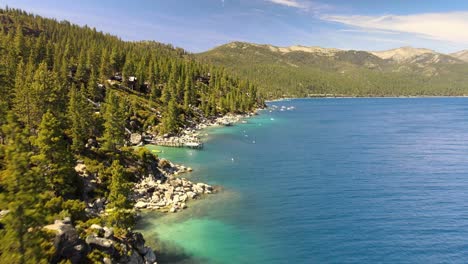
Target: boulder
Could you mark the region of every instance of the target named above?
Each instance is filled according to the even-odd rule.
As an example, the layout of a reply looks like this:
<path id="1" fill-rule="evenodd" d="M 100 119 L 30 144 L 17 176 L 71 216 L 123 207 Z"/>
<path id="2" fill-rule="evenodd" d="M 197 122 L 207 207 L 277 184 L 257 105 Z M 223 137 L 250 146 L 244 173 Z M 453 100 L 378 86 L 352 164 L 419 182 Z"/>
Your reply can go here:
<path id="1" fill-rule="evenodd" d="M 197 193 L 189 191 L 189 192 L 186 193 L 187 197 L 191 199 L 194 199 L 196 197 Z"/>
<path id="2" fill-rule="evenodd" d="M 168 200 L 170 200 L 172 198 L 173 192 L 173 187 L 171 186 L 164 194 L 165 198 Z"/>
<path id="3" fill-rule="evenodd" d="M 148 204 L 142 201 L 139 201 L 133 206 L 138 209 L 142 209 L 147 208 Z"/>
<path id="4" fill-rule="evenodd" d="M 193 191 L 200 194 L 204 193 L 204 191 L 203 187 L 202 187 L 199 185 L 194 185 L 192 188 Z"/>
<path id="5" fill-rule="evenodd" d="M 104 238 L 111 239 L 113 237 L 114 233 L 114 232 L 113 228 L 104 227 Z"/>
<path id="6" fill-rule="evenodd" d="M 94 207 L 99 211 L 103 210 L 104 209 L 105 199 L 106 198 L 98 198 L 94 203 Z"/>
<path id="7" fill-rule="evenodd" d="M 180 201 L 180 199 L 179 195 L 174 195 L 173 199 L 173 203 L 176 204 Z"/>
<path id="8" fill-rule="evenodd" d="M 77 164 L 74 169 L 75 169 L 75 171 L 79 174 L 85 174 L 86 172 L 86 165 L 84 164 L 79 163 L 81 164 Z"/>
<path id="9" fill-rule="evenodd" d="M 4 217 L 5 216 L 9 213 L 9 210 L 0 210 L 0 218 Z"/>
<path id="10" fill-rule="evenodd" d="M 171 164 L 168 160 L 164 159 L 160 159 L 158 163 L 158 167 L 160 168 L 167 169 L 172 167 Z"/>
<path id="11" fill-rule="evenodd" d="M 151 200 L 153 203 L 157 203 L 160 199 L 159 195 L 157 194 L 159 193 L 153 193 Z"/>
<path id="12" fill-rule="evenodd" d="M 151 248 L 148 248 L 148 250 L 145 256 L 144 257 L 145 264 L 152 264 L 156 263 L 156 256 L 154 252 Z"/>
<path id="13" fill-rule="evenodd" d="M 138 133 L 132 133 L 130 137 L 130 143 L 133 145 L 137 145 L 141 143 L 142 141 L 142 135 Z"/>
<path id="14" fill-rule="evenodd" d="M 147 253 L 146 252 L 145 245 L 145 241 L 142 234 L 138 232 L 132 232 L 127 234 L 127 238 L 130 244 L 141 254 Z"/>
<path id="15" fill-rule="evenodd" d="M 103 230 L 103 227 L 97 224 L 93 224 L 90 226 L 90 230 L 91 229 L 99 231 Z"/>
<path id="16" fill-rule="evenodd" d="M 113 248 L 114 243 L 112 240 L 104 238 L 98 237 L 96 235 L 92 234 L 88 236 L 87 236 L 85 242 L 86 240 L 86 243 L 94 248 L 104 251 L 108 253 L 113 253 L 114 249 Z"/>
<path id="17" fill-rule="evenodd" d="M 98 147 L 98 143 L 96 139 L 94 138 L 90 138 L 89 140 L 88 138 L 87 144 L 85 146 L 88 148 L 96 148 Z"/>
<path id="18" fill-rule="evenodd" d="M 142 256 L 135 251 L 132 251 L 132 253 L 129 258 L 127 262 L 126 260 L 126 263 L 131 264 L 144 264 L 144 261 Z"/>
<path id="19" fill-rule="evenodd" d="M 64 260 L 69 260 L 72 264 L 76 264 L 83 263 L 89 251 L 89 247 L 79 236 L 75 228 L 71 224 L 68 218 L 64 220 L 66 221 L 56 220 L 54 224 L 46 226 L 43 228 L 56 233 L 54 240 L 55 253 L 51 260 L 50 259 L 51 263 L 58 263 Z"/>
<path id="20" fill-rule="evenodd" d="M 160 207 L 165 207 L 167 205 L 166 201 L 162 200 L 159 201 L 159 202 L 154 205 Z"/>

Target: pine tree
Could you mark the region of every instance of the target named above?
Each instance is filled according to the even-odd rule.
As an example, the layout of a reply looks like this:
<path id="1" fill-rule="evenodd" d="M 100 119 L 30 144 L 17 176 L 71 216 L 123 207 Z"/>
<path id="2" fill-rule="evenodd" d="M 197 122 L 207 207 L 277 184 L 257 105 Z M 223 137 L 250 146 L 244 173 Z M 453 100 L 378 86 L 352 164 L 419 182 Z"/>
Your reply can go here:
<path id="1" fill-rule="evenodd" d="M 86 58 L 85 51 L 86 50 L 82 49 L 78 58 L 77 65 L 77 67 L 75 75 L 76 80 L 81 81 L 85 81 L 86 73 Z"/>
<path id="2" fill-rule="evenodd" d="M 178 121 L 177 123 L 178 115 L 178 111 L 177 104 L 174 98 L 170 100 L 166 110 L 163 114 L 162 125 L 162 133 L 172 133 L 177 131 L 178 127 Z"/>
<path id="3" fill-rule="evenodd" d="M 101 94 L 100 90 L 98 86 L 98 79 L 95 71 L 94 68 L 93 68 L 90 75 L 87 86 L 86 94 L 91 100 L 95 101 L 95 102 L 100 100 Z"/>
<path id="4" fill-rule="evenodd" d="M 56 113 L 61 113 L 61 110 L 66 108 L 66 104 L 64 90 L 58 81 L 57 75 L 53 72 L 49 72 L 45 63 L 41 63 L 35 73 L 34 76 L 30 91 L 31 100 L 27 102 L 30 112 L 29 120 L 31 127 L 35 127 L 39 124 L 44 113 L 50 110 Z M 40 101 L 36 99 L 40 97 Z"/>
<path id="5" fill-rule="evenodd" d="M 39 126 L 39 132 L 35 144 L 38 149 L 38 154 L 33 157 L 33 160 L 37 165 L 46 181 L 46 189 L 52 192 L 59 197 L 72 197 L 76 194 L 77 180 L 77 176 L 74 170 L 74 158 L 69 152 L 66 140 L 64 138 L 63 128 L 58 119 L 49 111 L 45 113 Z"/>
<path id="6" fill-rule="evenodd" d="M 111 176 L 111 181 L 109 189 L 109 193 L 108 198 L 109 202 L 108 206 L 107 206 L 110 210 L 107 220 L 113 226 L 121 228 L 126 228 L 130 227 L 134 225 L 134 218 L 132 210 L 132 204 L 129 198 L 131 191 L 131 186 L 125 178 L 125 174 L 124 169 L 118 160 L 114 160 L 110 168 Z"/>
<path id="7" fill-rule="evenodd" d="M 109 58 L 108 51 L 105 49 L 102 54 L 101 61 L 99 69 L 99 73 L 101 82 L 103 82 L 103 83 L 109 79 L 113 73 L 109 65 Z"/>
<path id="8" fill-rule="evenodd" d="M 193 85 L 191 77 L 188 75 L 187 75 L 185 80 L 184 89 L 184 108 L 186 111 L 188 110 L 190 105 L 193 104 L 194 99 L 193 90 Z"/>
<path id="9" fill-rule="evenodd" d="M 79 91 L 73 83 L 70 92 L 69 97 L 70 99 L 68 109 L 68 118 L 70 125 L 70 130 L 72 139 L 72 143 L 71 147 L 73 151 L 79 153 L 84 150 L 85 143 L 92 135 L 93 116 L 93 112 L 89 102 L 87 100 L 83 94 L 84 84 Z"/>
<path id="10" fill-rule="evenodd" d="M 111 91 L 109 91 L 106 96 L 104 107 L 104 121 L 103 149 L 112 151 L 118 149 L 118 147 L 123 145 L 125 140 L 126 109 L 126 103 L 120 99 L 118 95 Z"/>
<path id="11" fill-rule="evenodd" d="M 23 33 L 23 29 L 21 25 L 18 25 L 15 32 L 14 43 L 14 55 L 16 56 L 17 62 L 21 60 L 25 57 L 27 58 L 25 53 L 26 49 L 24 37 Z"/>
<path id="12" fill-rule="evenodd" d="M 171 88 L 167 84 L 163 87 L 160 99 L 163 106 L 167 106 L 169 102 L 170 101 L 172 96 L 171 95 Z"/>
<path id="13" fill-rule="evenodd" d="M 31 168 L 31 155 L 27 131 L 23 130 L 16 121 L 17 117 L 11 114 L 8 119 L 8 123 L 3 129 L 7 135 L 7 144 L 5 148 L 5 169 L 0 172 L 0 182 L 1 186 L 6 192 L 3 198 L 2 204 L 7 204 L 9 212 L 2 220 L 5 225 L 5 229 L 4 233 L 0 238 L 0 263 L 16 264 L 31 263 L 46 263 L 44 253 L 41 247 L 43 240 L 40 230 L 41 226 L 44 222 L 44 217 L 42 214 L 40 193 L 45 185 L 43 180 L 35 169 Z"/>

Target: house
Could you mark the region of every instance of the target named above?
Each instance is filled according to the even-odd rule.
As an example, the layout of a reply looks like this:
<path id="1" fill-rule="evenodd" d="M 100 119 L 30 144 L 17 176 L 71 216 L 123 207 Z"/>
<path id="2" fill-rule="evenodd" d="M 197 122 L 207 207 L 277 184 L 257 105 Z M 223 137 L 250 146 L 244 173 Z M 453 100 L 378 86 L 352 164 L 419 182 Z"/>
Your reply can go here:
<path id="1" fill-rule="evenodd" d="M 122 74 L 119 72 L 116 73 L 109 79 L 121 82 L 122 80 Z"/>
<path id="2" fill-rule="evenodd" d="M 137 84 L 137 77 L 133 76 L 130 76 L 128 79 L 128 87 L 132 89 L 133 91 L 136 88 Z"/>

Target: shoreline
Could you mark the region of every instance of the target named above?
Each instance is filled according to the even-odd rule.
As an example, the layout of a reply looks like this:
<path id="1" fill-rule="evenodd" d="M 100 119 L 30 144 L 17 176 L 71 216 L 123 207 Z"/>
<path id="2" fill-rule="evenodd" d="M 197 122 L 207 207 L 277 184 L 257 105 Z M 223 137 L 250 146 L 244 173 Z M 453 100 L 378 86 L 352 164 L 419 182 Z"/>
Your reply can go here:
<path id="1" fill-rule="evenodd" d="M 182 129 L 181 131 L 174 135 L 167 134 L 162 136 L 155 136 L 150 140 L 146 141 L 149 143 L 143 145 L 152 145 L 161 146 L 176 147 L 203 148 L 203 143 L 201 139 L 201 135 L 203 130 L 207 128 L 221 126 L 230 126 L 234 124 L 239 123 L 243 119 L 251 117 L 257 114 L 261 107 L 251 112 L 243 114 L 233 114 L 229 113 L 225 115 L 208 118 L 203 117 L 199 117 L 200 121 L 199 122 L 191 121 L 192 124 Z"/>
<path id="2" fill-rule="evenodd" d="M 150 211 L 156 211 L 164 213 L 177 213 L 189 207 L 188 203 L 192 200 L 197 200 L 205 198 L 208 195 L 217 193 L 223 186 L 212 186 L 208 184 L 200 182 L 196 183 L 185 177 L 180 177 L 180 174 L 192 172 L 192 168 L 181 164 L 176 164 L 165 158 L 160 158 L 158 166 L 161 168 L 159 175 L 148 175 L 136 183 L 131 196 L 135 203 L 134 208 L 137 212 Z M 189 127 L 184 128 L 178 135 L 165 138 L 169 142 L 180 144 L 184 145 L 188 143 L 196 141 L 203 145 L 200 134 L 209 135 L 203 132 L 204 130 L 223 126 L 231 126 L 240 122 L 244 119 L 257 115 L 260 108 L 251 112 L 243 114 L 229 114 L 212 118 L 205 118 L 199 123 Z M 150 143 L 140 146 L 145 148 L 147 145 L 162 146 Z"/>
<path id="3" fill-rule="evenodd" d="M 396 99 L 425 98 L 468 98 L 468 95 L 452 96 L 442 96 L 444 95 L 436 96 L 426 95 L 418 96 L 327 96 L 323 95 L 325 96 L 315 96 L 301 97 L 281 98 L 277 99 L 265 100 L 265 103 L 270 103 L 288 101 L 292 100 L 311 99 L 361 99 L 359 98 L 366 99 Z"/>

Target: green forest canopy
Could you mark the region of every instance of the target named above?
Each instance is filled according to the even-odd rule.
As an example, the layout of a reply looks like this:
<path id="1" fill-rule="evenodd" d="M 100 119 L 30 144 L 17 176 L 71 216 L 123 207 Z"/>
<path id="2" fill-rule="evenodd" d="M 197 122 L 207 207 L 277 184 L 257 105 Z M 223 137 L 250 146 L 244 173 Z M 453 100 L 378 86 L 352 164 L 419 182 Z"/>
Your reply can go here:
<path id="1" fill-rule="evenodd" d="M 0 263 L 48 263 L 54 252 L 50 236 L 41 227 L 65 216 L 71 217 L 74 224 L 81 223 L 82 228 L 94 223 L 111 225 L 118 229 L 117 236 L 133 226 L 132 202 L 128 197 L 131 184 L 147 172 L 148 166 L 156 163 L 156 158 L 143 149 L 137 150 L 125 146 L 128 136 L 126 131 L 139 132 L 149 131 L 155 134 L 176 133 L 190 121 L 195 121 L 202 114 L 206 117 L 212 117 L 220 114 L 249 112 L 264 104 L 257 94 L 256 87 L 248 81 L 231 76 L 223 69 L 198 62 L 183 50 L 154 42 L 127 42 L 111 35 L 98 32 L 94 29 L 32 15 L 20 10 L 6 8 L 0 12 L 0 210 L 10 211 L 0 221 Z M 102 217 L 85 214 L 85 200 L 106 196 L 112 211 Z M 98 188 L 85 196 L 82 179 L 75 170 L 78 159 L 85 163 L 88 171 L 98 178 Z M 88 262 L 94 262 L 91 255 Z"/>

